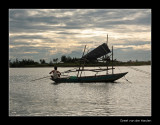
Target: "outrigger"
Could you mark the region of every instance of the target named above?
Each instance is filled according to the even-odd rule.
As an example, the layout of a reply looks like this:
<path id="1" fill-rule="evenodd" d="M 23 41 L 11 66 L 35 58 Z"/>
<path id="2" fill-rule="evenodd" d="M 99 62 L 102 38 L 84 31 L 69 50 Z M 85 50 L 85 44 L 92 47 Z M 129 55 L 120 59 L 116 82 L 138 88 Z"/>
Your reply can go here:
<path id="1" fill-rule="evenodd" d="M 51 77 L 50 79 L 57 83 L 81 83 L 104 82 L 114 82 L 114 81 L 119 79 L 126 75 L 129 72 L 119 73 L 114 74 L 114 70 L 115 68 L 113 67 L 113 47 L 112 45 L 112 50 L 111 52 L 107 44 L 108 42 L 108 34 L 107 37 L 107 43 L 104 43 L 99 46 L 85 55 L 84 55 L 86 47 L 85 45 L 84 50 L 81 58 L 80 59 L 80 63 L 79 67 L 75 70 L 69 70 L 62 73 L 77 72 L 77 76 L 60 77 L 56 79 L 54 79 Z M 102 60 L 106 62 L 106 67 L 108 68 L 91 69 L 84 69 L 84 66 L 87 61 L 96 60 L 100 58 L 102 58 Z M 106 74 L 102 75 L 84 76 L 82 76 L 82 72 L 84 71 L 90 71 L 98 73 L 99 72 L 106 71 Z M 112 65 L 109 69 L 108 62 L 112 61 Z M 108 70 L 112 70 L 112 72 L 110 75 L 108 71 Z M 110 56 L 112 56 L 112 60 L 110 60 Z M 110 53 L 112 53 L 109 57 L 108 54 Z"/>

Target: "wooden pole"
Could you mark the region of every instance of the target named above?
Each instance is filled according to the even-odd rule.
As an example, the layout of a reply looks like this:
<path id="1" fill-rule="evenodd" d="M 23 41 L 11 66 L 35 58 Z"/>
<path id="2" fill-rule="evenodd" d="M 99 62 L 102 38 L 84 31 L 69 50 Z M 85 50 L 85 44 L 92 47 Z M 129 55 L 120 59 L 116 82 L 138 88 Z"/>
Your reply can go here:
<path id="1" fill-rule="evenodd" d="M 112 47 L 112 75 L 113 73 L 113 45 Z"/>
<path id="2" fill-rule="evenodd" d="M 107 35 L 107 45 L 108 43 L 108 33 Z"/>
<path id="3" fill-rule="evenodd" d="M 107 75 L 108 73 L 108 64 L 107 59 L 107 55 L 105 56 L 107 69 L 106 72 Z"/>
<path id="4" fill-rule="evenodd" d="M 80 63 L 79 69 L 77 74 L 77 78 L 78 77 L 81 66 L 81 60 Z M 83 57 L 85 52 L 86 46 L 85 44 L 84 50 L 82 56 Z M 83 69 L 83 68 L 82 67 L 82 69 Z M 81 73 L 82 73 L 82 72 L 81 71 Z"/>
<path id="5" fill-rule="evenodd" d="M 83 70 L 84 70 L 85 60 L 84 61 L 82 67 L 81 73 L 80 74 L 80 78 Z"/>
<path id="6" fill-rule="evenodd" d="M 108 63 L 106 59 L 106 61 L 107 69 L 108 69 Z M 108 44 L 108 33 L 107 35 L 107 46 Z M 106 72 L 106 74 L 108 74 L 108 70 Z M 107 55 L 105 56 L 106 58 L 107 60 Z"/>
<path id="7" fill-rule="evenodd" d="M 46 76 L 44 77 L 32 80 L 29 82 L 34 81 L 46 78 L 50 77 L 52 76 Z"/>

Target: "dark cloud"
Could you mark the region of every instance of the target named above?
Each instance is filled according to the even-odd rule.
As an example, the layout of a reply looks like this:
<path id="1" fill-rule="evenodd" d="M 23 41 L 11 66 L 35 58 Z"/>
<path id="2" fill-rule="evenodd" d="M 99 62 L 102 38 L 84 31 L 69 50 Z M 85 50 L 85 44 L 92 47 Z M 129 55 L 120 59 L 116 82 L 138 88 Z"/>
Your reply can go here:
<path id="1" fill-rule="evenodd" d="M 145 10 L 131 10 L 133 9 L 128 10 L 118 9 L 120 10 L 109 9 L 105 9 L 101 10 L 101 9 L 78 10 L 78 11 L 73 9 L 69 10 L 55 10 L 53 14 L 50 14 L 50 11 L 52 12 L 52 10 L 47 10 L 49 11 L 45 12 L 37 10 L 32 10 L 32 11 L 20 9 L 21 10 L 10 10 L 9 16 L 10 26 L 10 32 L 41 32 L 54 30 L 73 29 L 97 28 L 108 28 L 106 29 L 116 28 L 116 25 L 150 25 L 151 15 L 147 13 L 143 13 L 145 12 Z M 33 11 L 37 11 L 37 15 L 32 16 L 29 14 L 34 12 Z M 69 16 L 64 14 L 66 13 L 63 12 L 69 12 L 72 14 Z M 137 17 L 136 18 L 136 13 L 137 14 L 141 15 Z M 65 26 L 61 25 L 59 24 L 64 24 Z M 61 15 L 63 16 L 58 16 Z M 134 19 L 129 19 L 132 18 Z"/>
<path id="2" fill-rule="evenodd" d="M 79 34 L 79 33 L 67 32 L 61 31 L 63 32 L 59 32 L 56 34 Z"/>
<path id="3" fill-rule="evenodd" d="M 26 40 L 33 39 L 49 39 L 45 37 L 40 35 L 21 35 L 17 36 L 11 36 L 10 39 L 11 43 L 13 39 L 14 42 L 14 40 L 23 39 L 28 39 Z"/>

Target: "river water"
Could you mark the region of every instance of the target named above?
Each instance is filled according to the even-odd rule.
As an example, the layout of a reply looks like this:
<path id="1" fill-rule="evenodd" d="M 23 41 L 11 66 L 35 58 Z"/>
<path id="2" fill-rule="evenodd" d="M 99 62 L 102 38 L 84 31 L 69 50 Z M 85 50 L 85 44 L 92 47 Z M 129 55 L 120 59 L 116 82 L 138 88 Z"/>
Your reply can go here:
<path id="1" fill-rule="evenodd" d="M 136 71 L 128 67 L 122 67 L 116 67 L 114 73 L 127 72 L 129 73 L 126 76 L 120 79 L 113 83 L 64 83 L 56 84 L 48 78 L 43 79 L 30 82 L 31 80 L 41 78 L 47 76 L 52 69 L 51 67 L 43 68 L 9 68 L 9 116 L 151 116 L 151 75 L 146 74 L 143 72 Z M 135 68 L 151 73 L 151 66 L 131 66 Z M 59 71 L 62 72 L 72 68 L 58 68 Z M 83 75 L 95 75 L 91 72 L 84 72 Z M 69 75 L 76 75 L 74 72 Z M 105 75 L 105 72 L 100 73 Z M 93 68 L 98 68 L 97 66 Z"/>

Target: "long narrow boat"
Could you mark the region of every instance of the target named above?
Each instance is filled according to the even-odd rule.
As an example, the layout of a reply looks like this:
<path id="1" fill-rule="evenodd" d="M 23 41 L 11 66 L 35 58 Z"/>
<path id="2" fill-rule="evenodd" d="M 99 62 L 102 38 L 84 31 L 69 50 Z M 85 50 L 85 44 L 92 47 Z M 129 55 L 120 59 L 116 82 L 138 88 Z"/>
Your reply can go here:
<path id="1" fill-rule="evenodd" d="M 129 72 L 126 72 L 124 73 L 111 74 L 105 75 L 90 76 L 76 77 L 78 76 L 72 76 L 65 78 L 61 78 L 55 79 L 51 78 L 51 80 L 55 81 L 57 83 L 84 83 L 99 82 L 113 82 L 118 79 L 119 79 L 127 74 Z"/>
<path id="2" fill-rule="evenodd" d="M 114 74 L 113 62 L 113 46 L 112 47 L 112 52 L 109 48 L 107 44 L 108 42 L 108 34 L 107 37 L 107 43 L 104 43 L 100 45 L 96 48 L 91 51 L 85 55 L 84 55 L 86 47 L 85 45 L 85 47 L 81 58 L 80 59 L 80 64 L 79 68 L 74 71 L 70 70 L 62 73 L 77 72 L 77 76 L 71 76 L 64 78 L 62 77 L 55 79 L 54 80 L 52 76 L 51 79 L 57 83 L 83 83 L 88 82 L 86 83 L 95 82 L 114 82 L 114 81 L 119 79 L 126 75 L 129 72 L 119 73 Z M 105 63 L 106 61 L 106 67 L 108 68 L 104 69 L 100 68 L 101 69 L 84 69 L 84 66 L 87 61 L 99 61 L 97 60 L 101 58 Z M 92 76 L 81 76 L 83 71 L 89 71 L 96 72 L 96 74 Z M 102 71 L 106 71 L 106 75 L 95 75 L 99 72 L 104 72 Z M 112 68 L 109 68 L 108 63 L 111 61 L 112 66 L 110 67 Z M 109 75 L 108 70 L 112 70 L 112 73 L 110 74 Z M 110 53 L 112 53 L 110 56 L 106 55 Z M 110 57 L 112 57 L 112 60 L 110 60 Z"/>

